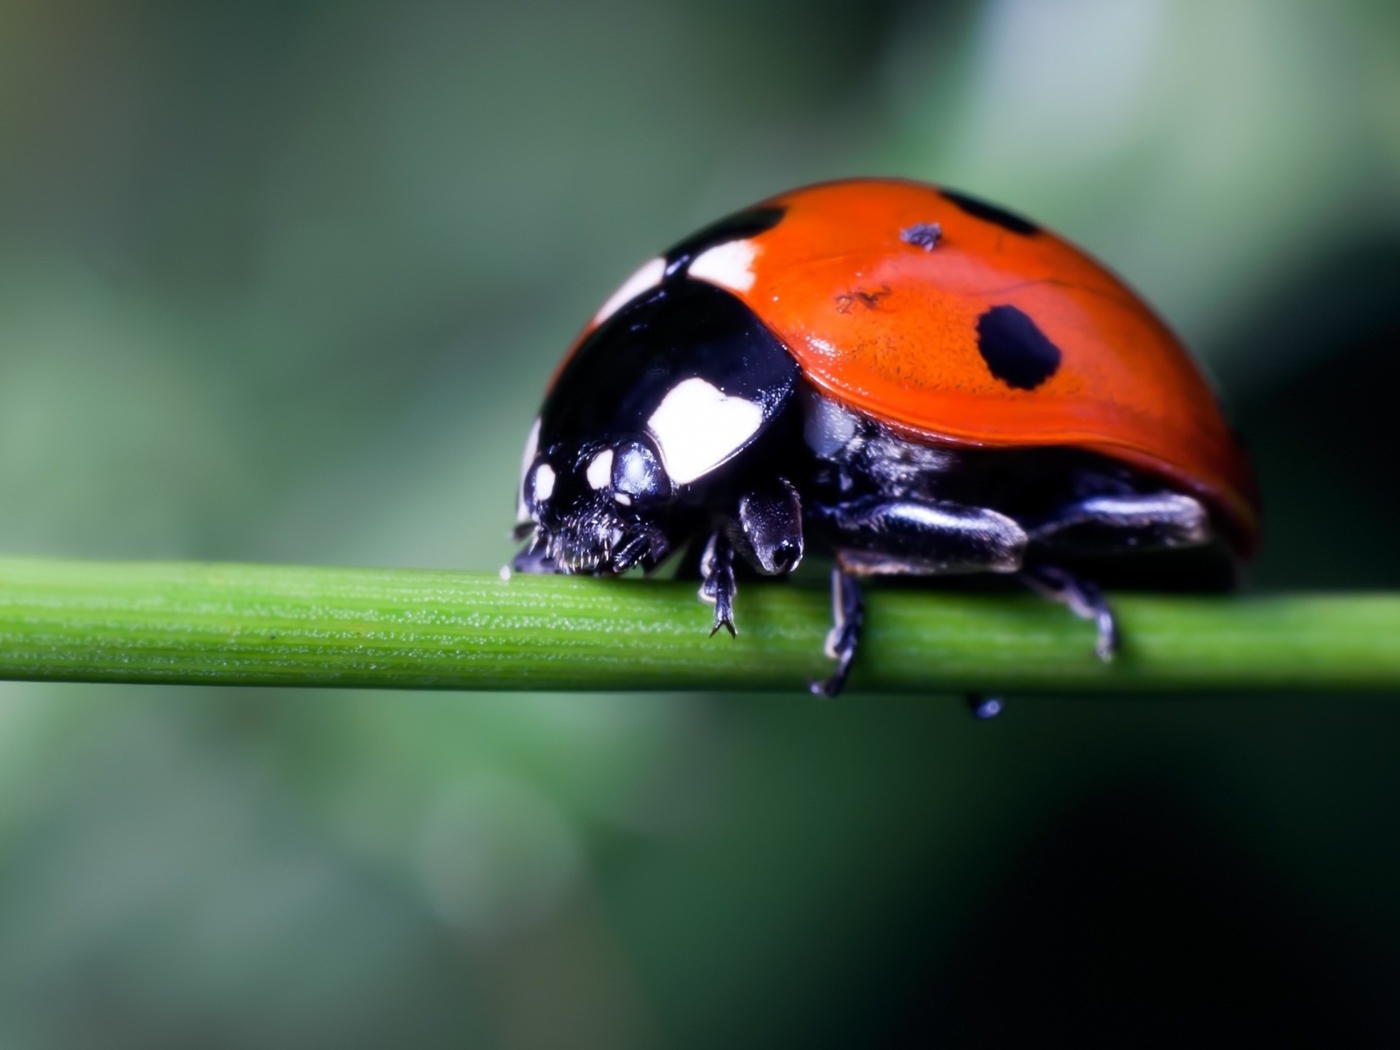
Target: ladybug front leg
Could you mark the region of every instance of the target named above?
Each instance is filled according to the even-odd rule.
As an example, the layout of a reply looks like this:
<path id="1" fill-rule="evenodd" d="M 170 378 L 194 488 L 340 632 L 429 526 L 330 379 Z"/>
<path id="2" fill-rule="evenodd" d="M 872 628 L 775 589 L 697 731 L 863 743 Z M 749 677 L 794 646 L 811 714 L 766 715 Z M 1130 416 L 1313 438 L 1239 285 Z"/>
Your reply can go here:
<path id="1" fill-rule="evenodd" d="M 724 530 L 719 530 L 711 536 L 701 556 L 699 565 L 702 581 L 699 593 L 702 600 L 714 606 L 714 617 L 711 637 L 722 628 L 726 628 L 732 637 L 737 635 L 733 617 L 733 600 L 737 590 L 734 567 L 734 549 Z"/>
<path id="2" fill-rule="evenodd" d="M 723 518 L 701 552 L 698 567 L 702 580 L 701 599 L 715 606 L 713 634 L 723 628 L 736 635 L 732 603 L 737 592 L 736 554 L 755 572 L 762 575 L 784 575 L 795 569 L 802 559 L 804 546 L 801 504 L 795 488 L 784 479 L 778 478 L 773 484 L 755 489 L 741 496 L 732 517 Z"/>
<path id="3" fill-rule="evenodd" d="M 784 575 L 796 569 L 803 556 L 804 546 L 801 503 L 795 488 L 786 479 L 778 478 L 773 484 L 750 491 L 739 499 L 731 537 L 738 551 L 755 571 L 763 575 Z"/>

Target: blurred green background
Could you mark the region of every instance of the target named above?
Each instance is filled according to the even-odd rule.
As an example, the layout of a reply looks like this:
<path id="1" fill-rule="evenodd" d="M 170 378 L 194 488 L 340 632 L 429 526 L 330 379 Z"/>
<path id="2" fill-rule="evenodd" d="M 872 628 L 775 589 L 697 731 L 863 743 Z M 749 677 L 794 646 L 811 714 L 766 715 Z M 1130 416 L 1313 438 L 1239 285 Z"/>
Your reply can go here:
<path id="1" fill-rule="evenodd" d="M 939 4 L 874 0 L 308 4 L 0 0 L 0 543 L 5 553 L 495 568 L 506 559 L 519 449 L 549 371 L 576 329 L 633 265 L 706 220 L 790 186 L 846 174 L 900 174 L 951 184 L 1034 216 L 1095 251 L 1154 301 L 1214 371 L 1257 458 L 1267 507 L 1267 543 L 1253 587 L 1400 588 L 1395 390 L 1400 381 L 1400 7 L 1391 0 L 996 0 Z M 0 1045 L 7 1047 L 365 1046 L 604 1047 L 1027 1045 L 1058 1039 L 1121 1045 L 1394 1045 L 1400 1037 L 1400 711 L 1393 698 L 1015 699 L 1003 720 L 977 725 L 958 699 L 429 695 L 2 684 L 0 688 Z"/>

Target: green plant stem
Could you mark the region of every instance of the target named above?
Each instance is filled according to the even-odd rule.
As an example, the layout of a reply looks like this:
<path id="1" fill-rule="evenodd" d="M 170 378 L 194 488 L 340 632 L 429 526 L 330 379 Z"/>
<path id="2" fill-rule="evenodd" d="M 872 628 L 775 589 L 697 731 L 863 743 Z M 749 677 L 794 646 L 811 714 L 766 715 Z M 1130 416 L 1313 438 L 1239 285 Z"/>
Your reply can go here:
<path id="1" fill-rule="evenodd" d="M 821 588 L 778 583 L 744 585 L 738 605 L 740 637 L 709 636 L 710 610 L 696 600 L 694 585 L 656 581 L 488 575 L 456 572 L 187 563 L 115 563 L 0 558 L 0 679 L 501 690 L 799 690 L 831 670 L 821 648 L 830 617 L 829 597 Z M 974 595 L 869 587 L 868 620 L 852 691 L 979 691 L 1400 689 L 1400 595 L 1298 595 L 1241 599 L 1119 595 L 1114 598 L 1126 643 L 1118 659 L 1106 666 L 1092 655 L 1093 630 L 1061 607 L 1031 595 Z"/>

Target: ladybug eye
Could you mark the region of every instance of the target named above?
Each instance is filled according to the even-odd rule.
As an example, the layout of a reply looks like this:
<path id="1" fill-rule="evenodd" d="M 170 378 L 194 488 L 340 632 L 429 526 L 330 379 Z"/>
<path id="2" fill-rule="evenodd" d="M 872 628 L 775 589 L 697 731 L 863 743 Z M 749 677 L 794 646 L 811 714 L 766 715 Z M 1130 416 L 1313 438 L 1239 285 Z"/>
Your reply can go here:
<path id="1" fill-rule="evenodd" d="M 645 441 L 633 440 L 617 446 L 612 457 L 611 480 L 615 500 L 624 505 L 654 502 L 668 498 L 671 492 L 671 485 L 657 455 Z"/>

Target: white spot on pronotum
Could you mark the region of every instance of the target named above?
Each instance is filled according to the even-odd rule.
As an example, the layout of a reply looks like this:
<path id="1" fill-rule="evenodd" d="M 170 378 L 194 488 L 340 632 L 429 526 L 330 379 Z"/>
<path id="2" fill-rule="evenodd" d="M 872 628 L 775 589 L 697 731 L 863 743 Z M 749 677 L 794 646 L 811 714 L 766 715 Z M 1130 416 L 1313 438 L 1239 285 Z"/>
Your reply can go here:
<path id="1" fill-rule="evenodd" d="M 542 463 L 534 473 L 534 502 L 539 503 L 546 501 L 551 497 L 554 490 L 556 478 L 555 472 L 548 463 Z"/>
<path id="2" fill-rule="evenodd" d="M 684 380 L 670 391 L 648 420 L 647 427 L 659 447 L 666 472 L 675 483 L 687 484 L 719 466 L 744 447 L 763 425 L 762 406 L 745 399 L 727 396 L 711 384 L 697 377 Z"/>
<path id="3" fill-rule="evenodd" d="M 536 418 L 528 435 L 522 459 L 517 505 L 517 523 L 523 523 L 532 520 L 526 504 L 524 489 L 525 479 L 537 453 L 541 426 L 541 418 Z"/>
<path id="4" fill-rule="evenodd" d="M 591 488 L 595 490 L 600 490 L 604 488 L 610 483 L 614 454 L 613 450 L 606 449 L 595 456 L 590 462 L 586 471 L 586 478 Z"/>
<path id="5" fill-rule="evenodd" d="M 595 325 L 601 324 L 634 298 L 660 284 L 665 272 L 665 260 L 658 256 L 644 264 L 634 273 L 604 302 L 595 315 L 593 320 Z"/>
<path id="6" fill-rule="evenodd" d="M 624 492 L 615 492 L 613 498 L 619 504 L 625 506 L 632 506 L 632 500 L 630 495 Z"/>
<path id="7" fill-rule="evenodd" d="M 752 267 L 759 250 L 757 244 L 747 240 L 735 240 L 711 248 L 699 255 L 689 266 L 687 275 L 739 292 L 748 291 L 753 285 L 755 277 Z"/>

